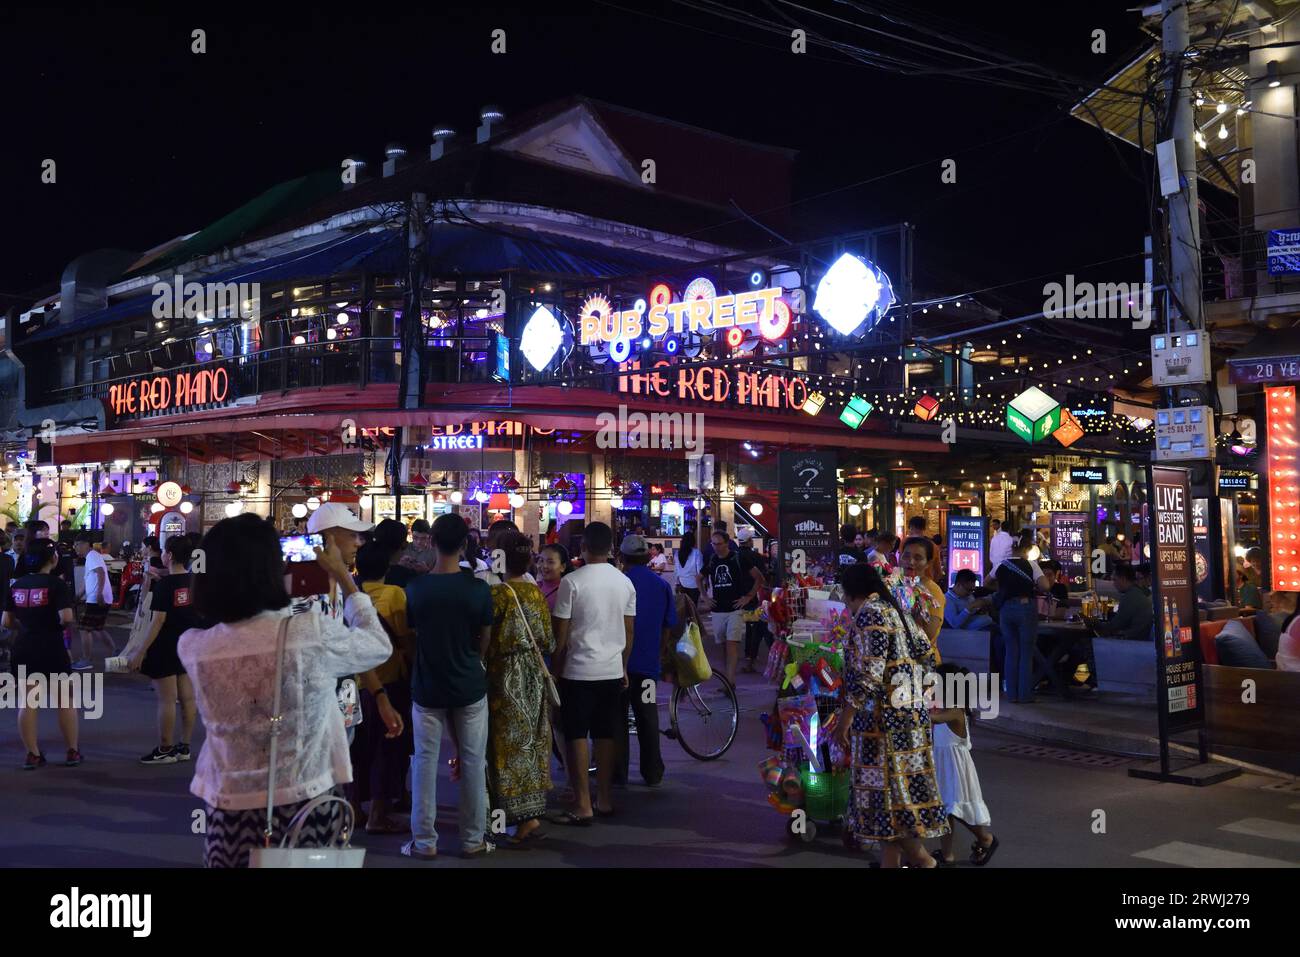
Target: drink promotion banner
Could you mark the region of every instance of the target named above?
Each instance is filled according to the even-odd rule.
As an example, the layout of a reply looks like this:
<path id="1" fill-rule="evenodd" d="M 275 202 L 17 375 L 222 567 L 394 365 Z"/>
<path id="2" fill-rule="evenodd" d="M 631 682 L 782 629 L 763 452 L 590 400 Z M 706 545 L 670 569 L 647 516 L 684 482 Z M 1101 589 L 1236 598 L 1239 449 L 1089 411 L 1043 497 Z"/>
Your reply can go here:
<path id="1" fill-rule="evenodd" d="M 984 561 L 987 533 L 987 519 L 983 517 L 965 516 L 949 516 L 947 528 L 948 536 L 948 576 L 949 588 L 953 584 L 957 571 L 968 568 L 976 573 L 983 585 L 985 573 Z"/>
<path id="2" fill-rule="evenodd" d="M 1061 565 L 1061 580 L 1071 588 L 1086 588 L 1088 584 L 1090 550 L 1088 546 L 1088 516 L 1081 512 L 1052 512 L 1050 520 L 1050 535 L 1051 557 Z"/>
<path id="3" fill-rule="evenodd" d="M 1210 576 L 1211 560 L 1211 547 L 1209 537 L 1209 499 L 1197 498 L 1192 501 L 1192 526 L 1195 568 L 1195 588 L 1197 597 L 1213 601 L 1213 583 Z"/>
<path id="4" fill-rule="evenodd" d="M 823 576 L 835 569 L 835 555 L 838 545 L 837 513 L 831 510 L 795 511 L 783 506 L 780 519 L 780 547 L 786 563 L 787 573 L 791 570 L 791 555 L 795 550 L 802 549 L 806 557 L 807 569 L 806 574 Z"/>
<path id="5" fill-rule="evenodd" d="M 1200 645 L 1196 635 L 1198 629 L 1195 592 L 1195 559 L 1189 470 L 1182 468 L 1150 466 L 1148 487 L 1151 491 L 1152 551 L 1152 569 L 1157 676 L 1157 702 L 1162 738 L 1170 733 L 1202 727 L 1204 718 Z"/>

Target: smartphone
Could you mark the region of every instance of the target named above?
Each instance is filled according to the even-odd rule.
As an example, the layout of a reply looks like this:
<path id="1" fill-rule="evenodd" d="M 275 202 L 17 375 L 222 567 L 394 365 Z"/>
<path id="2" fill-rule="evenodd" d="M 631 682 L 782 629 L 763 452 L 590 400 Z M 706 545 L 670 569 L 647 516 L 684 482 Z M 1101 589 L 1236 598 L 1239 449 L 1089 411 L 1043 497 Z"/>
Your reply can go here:
<path id="1" fill-rule="evenodd" d="M 316 561 L 315 547 L 324 547 L 323 536 L 319 534 L 309 534 L 307 535 L 295 535 L 281 537 L 280 542 L 284 561 L 290 563 Z"/>

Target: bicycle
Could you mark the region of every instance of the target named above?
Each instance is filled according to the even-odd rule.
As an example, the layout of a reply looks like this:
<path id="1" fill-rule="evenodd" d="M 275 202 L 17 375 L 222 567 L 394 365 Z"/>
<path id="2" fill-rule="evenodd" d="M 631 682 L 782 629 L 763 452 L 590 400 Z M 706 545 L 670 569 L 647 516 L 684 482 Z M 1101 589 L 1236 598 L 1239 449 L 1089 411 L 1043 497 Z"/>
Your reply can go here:
<path id="1" fill-rule="evenodd" d="M 689 755 L 698 760 L 715 760 L 723 755 L 735 741 L 739 725 L 739 705 L 734 687 L 720 671 L 714 670 L 710 678 L 696 685 L 674 688 L 669 709 L 671 727 L 660 732 L 670 739 L 676 740 Z"/>

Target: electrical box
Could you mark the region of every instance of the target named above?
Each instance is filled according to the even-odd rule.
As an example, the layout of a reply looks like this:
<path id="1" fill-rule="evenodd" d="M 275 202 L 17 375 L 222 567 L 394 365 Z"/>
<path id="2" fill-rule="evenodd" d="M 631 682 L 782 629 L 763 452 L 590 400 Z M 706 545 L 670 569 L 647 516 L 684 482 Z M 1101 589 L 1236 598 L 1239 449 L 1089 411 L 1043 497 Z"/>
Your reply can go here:
<path id="1" fill-rule="evenodd" d="M 1155 429 L 1156 442 L 1155 459 L 1159 461 L 1177 461 L 1197 459 L 1210 459 L 1214 457 L 1215 445 L 1213 433 L 1213 410 L 1207 406 L 1187 406 L 1156 410 Z"/>
<path id="2" fill-rule="evenodd" d="M 1209 335 L 1202 330 L 1187 330 L 1182 332 L 1158 334 L 1152 337 L 1151 359 L 1154 384 L 1158 386 L 1176 386 L 1210 382 L 1212 373 Z"/>

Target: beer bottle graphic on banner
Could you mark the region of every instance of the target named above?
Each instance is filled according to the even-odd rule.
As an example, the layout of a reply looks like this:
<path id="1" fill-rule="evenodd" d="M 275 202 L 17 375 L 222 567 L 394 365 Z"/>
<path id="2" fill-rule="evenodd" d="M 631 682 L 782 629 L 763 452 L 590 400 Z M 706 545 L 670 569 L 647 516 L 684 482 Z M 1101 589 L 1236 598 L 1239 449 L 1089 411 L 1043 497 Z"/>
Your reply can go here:
<path id="1" fill-rule="evenodd" d="M 1170 602 L 1172 625 L 1171 624 L 1174 641 L 1174 647 L 1175 651 L 1180 651 L 1182 641 L 1178 608 L 1176 600 L 1170 597 Z"/>
<path id="2" fill-rule="evenodd" d="M 1167 596 L 1162 602 L 1163 622 L 1164 633 L 1163 635 L 1166 658 L 1172 658 L 1174 655 L 1174 650 L 1173 637 L 1171 629 L 1171 616 L 1170 614 L 1171 602 Z"/>

